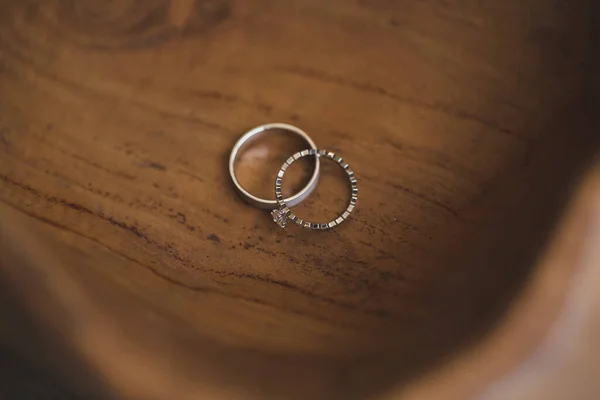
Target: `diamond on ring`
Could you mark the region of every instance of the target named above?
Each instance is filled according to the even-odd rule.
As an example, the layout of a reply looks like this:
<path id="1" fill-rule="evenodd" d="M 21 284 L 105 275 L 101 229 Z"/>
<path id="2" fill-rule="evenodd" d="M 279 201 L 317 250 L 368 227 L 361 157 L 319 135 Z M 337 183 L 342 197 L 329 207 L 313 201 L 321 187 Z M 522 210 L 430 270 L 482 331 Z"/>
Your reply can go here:
<path id="1" fill-rule="evenodd" d="M 280 209 L 276 209 L 271 212 L 273 219 L 273 220 L 279 227 L 284 228 L 287 226 L 287 214 L 284 210 Z"/>

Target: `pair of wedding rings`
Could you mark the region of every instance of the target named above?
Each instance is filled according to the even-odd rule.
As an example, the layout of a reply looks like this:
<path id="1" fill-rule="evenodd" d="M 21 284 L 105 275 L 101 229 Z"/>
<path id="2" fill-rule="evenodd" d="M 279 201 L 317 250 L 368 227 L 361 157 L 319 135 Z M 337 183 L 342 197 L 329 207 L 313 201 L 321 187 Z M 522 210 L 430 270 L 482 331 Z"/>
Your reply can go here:
<path id="1" fill-rule="evenodd" d="M 272 123 L 259 126 L 245 133 L 236 143 L 231 152 L 229 160 L 229 172 L 235 187 L 243 199 L 257 208 L 271 210 L 271 214 L 275 223 L 282 228 L 286 228 L 288 220 L 308 229 L 317 230 L 324 230 L 333 228 L 346 220 L 355 208 L 358 200 L 358 192 L 357 181 L 353 172 L 345 161 L 332 152 L 317 148 L 312 139 L 301 129 L 292 125 L 281 123 Z M 302 138 L 310 147 L 294 154 L 285 161 L 276 176 L 274 182 L 275 200 L 264 199 L 253 195 L 243 188 L 236 177 L 235 164 L 237 157 L 242 147 L 261 134 L 270 130 L 274 130 L 294 134 Z M 338 218 L 327 223 L 315 223 L 304 220 L 296 216 L 290 209 L 299 204 L 309 196 L 316 187 L 320 176 L 320 161 L 323 157 L 334 161 L 345 170 L 350 182 L 351 197 L 348 207 Z M 282 189 L 284 175 L 289 166 L 299 159 L 307 156 L 314 157 L 315 164 L 313 173 L 307 184 L 297 193 L 287 198 L 283 198 Z"/>

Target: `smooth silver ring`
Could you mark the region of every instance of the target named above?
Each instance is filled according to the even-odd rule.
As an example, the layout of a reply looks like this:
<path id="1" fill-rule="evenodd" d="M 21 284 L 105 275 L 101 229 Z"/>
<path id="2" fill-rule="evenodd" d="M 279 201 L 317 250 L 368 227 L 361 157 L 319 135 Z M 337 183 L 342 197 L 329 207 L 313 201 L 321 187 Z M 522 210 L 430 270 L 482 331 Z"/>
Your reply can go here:
<path id="1" fill-rule="evenodd" d="M 282 166 L 277 175 L 275 183 L 275 191 L 278 207 L 271 212 L 274 221 L 279 227 L 284 228 L 287 226 L 287 221 L 289 220 L 305 228 L 315 230 L 325 230 L 330 229 L 344 222 L 355 208 L 358 201 L 358 193 L 357 180 L 352 170 L 346 162 L 341 157 L 337 156 L 332 152 L 325 150 L 307 149 L 292 155 Z M 310 155 L 314 155 L 318 158 L 325 157 L 337 162 L 345 171 L 350 181 L 351 198 L 348 206 L 341 216 L 327 223 L 313 223 L 297 217 L 294 213 L 289 210 L 289 206 L 282 195 L 282 191 L 283 177 L 288 167 L 298 159 Z"/>
<path id="2" fill-rule="evenodd" d="M 229 158 L 229 172 L 233 182 L 237 190 L 243 199 L 252 205 L 260 209 L 271 210 L 277 206 L 277 200 L 264 199 L 253 195 L 243 188 L 236 176 L 234 167 L 237 155 L 242 147 L 258 135 L 268 130 L 278 129 L 296 134 L 306 141 L 311 149 L 317 150 L 315 143 L 304 131 L 297 127 L 289 124 L 281 123 L 269 123 L 254 128 L 245 133 L 234 145 Z M 299 192 L 285 200 L 288 207 L 293 207 L 297 205 L 310 195 L 317 185 L 320 173 L 320 164 L 319 157 L 315 157 L 315 165 L 313 173 L 308 183 Z"/>

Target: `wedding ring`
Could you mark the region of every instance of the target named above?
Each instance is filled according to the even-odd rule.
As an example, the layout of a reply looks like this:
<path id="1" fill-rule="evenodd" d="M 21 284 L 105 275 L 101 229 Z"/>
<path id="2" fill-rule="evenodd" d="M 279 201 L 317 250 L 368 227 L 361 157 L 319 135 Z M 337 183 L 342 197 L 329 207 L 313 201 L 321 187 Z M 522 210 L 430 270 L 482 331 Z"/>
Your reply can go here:
<path id="1" fill-rule="evenodd" d="M 354 209 L 358 200 L 358 192 L 357 181 L 353 172 L 348 165 L 342 158 L 337 156 L 332 152 L 325 150 L 308 149 L 294 154 L 283 164 L 277 175 L 275 183 L 275 191 L 278 207 L 272 211 L 273 221 L 282 228 L 286 228 L 288 219 L 305 228 L 315 230 L 323 230 L 330 229 L 340 224 L 346 220 Z M 289 209 L 289 205 L 282 195 L 282 186 L 284 174 L 289 166 L 298 159 L 310 155 L 314 155 L 318 158 L 324 157 L 332 160 L 336 162 L 344 169 L 350 181 L 351 195 L 350 203 L 345 211 L 339 217 L 332 221 L 327 223 L 313 223 L 299 218 Z"/>
<path id="2" fill-rule="evenodd" d="M 277 201 L 261 198 L 253 195 L 243 188 L 236 177 L 235 168 L 236 157 L 243 146 L 265 131 L 277 129 L 282 131 L 291 133 L 301 137 L 309 146 L 311 150 L 314 150 L 313 155 L 316 154 L 316 146 L 312 139 L 302 130 L 295 126 L 283 123 L 269 123 L 254 128 L 244 134 L 234 145 L 229 158 L 229 173 L 236 188 L 243 199 L 252 205 L 258 208 L 267 210 L 272 209 L 278 205 Z M 283 199 L 289 208 L 293 207 L 297 205 L 310 195 L 315 188 L 319 179 L 320 169 L 319 157 L 315 157 L 315 164 L 313 173 L 308 183 L 299 192 L 288 198 Z"/>

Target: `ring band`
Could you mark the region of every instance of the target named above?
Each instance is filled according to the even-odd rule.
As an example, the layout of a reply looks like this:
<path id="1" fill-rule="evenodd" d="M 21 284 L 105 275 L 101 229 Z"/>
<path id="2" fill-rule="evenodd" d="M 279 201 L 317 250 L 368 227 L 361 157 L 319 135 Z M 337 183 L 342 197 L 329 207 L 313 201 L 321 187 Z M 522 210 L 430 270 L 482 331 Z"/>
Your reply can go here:
<path id="1" fill-rule="evenodd" d="M 340 224 L 346 220 L 354 209 L 358 200 L 358 192 L 357 181 L 353 172 L 348 165 L 342 158 L 337 156 L 332 152 L 325 150 L 319 150 L 311 149 L 296 153 L 289 158 L 282 166 L 277 176 L 275 183 L 275 192 L 279 208 L 272 211 L 273 221 L 282 228 L 286 228 L 288 219 L 305 228 L 315 230 L 323 230 L 330 229 Z M 295 161 L 309 155 L 316 155 L 318 158 L 325 157 L 335 161 L 342 167 L 349 177 L 351 189 L 351 198 L 348 206 L 341 216 L 331 222 L 325 223 L 314 223 L 298 218 L 294 213 L 289 210 L 289 206 L 282 195 L 282 187 L 283 177 L 288 167 Z"/>
<path id="2" fill-rule="evenodd" d="M 264 199 L 253 195 L 243 188 L 236 177 L 234 165 L 238 154 L 242 147 L 258 135 L 268 130 L 278 129 L 296 134 L 302 138 L 316 154 L 316 146 L 312 139 L 301 129 L 289 124 L 281 123 L 269 123 L 254 128 L 245 133 L 234 145 L 229 158 L 229 173 L 237 190 L 245 201 L 258 208 L 267 210 L 272 209 L 279 203 L 275 200 Z M 284 199 L 288 207 L 293 207 L 297 205 L 310 195 L 315 188 L 319 179 L 320 169 L 320 164 L 319 157 L 315 157 L 315 165 L 313 173 L 308 183 L 296 194 L 288 198 Z"/>

